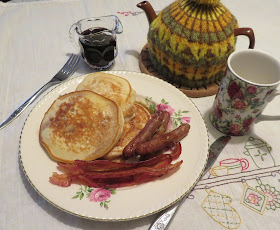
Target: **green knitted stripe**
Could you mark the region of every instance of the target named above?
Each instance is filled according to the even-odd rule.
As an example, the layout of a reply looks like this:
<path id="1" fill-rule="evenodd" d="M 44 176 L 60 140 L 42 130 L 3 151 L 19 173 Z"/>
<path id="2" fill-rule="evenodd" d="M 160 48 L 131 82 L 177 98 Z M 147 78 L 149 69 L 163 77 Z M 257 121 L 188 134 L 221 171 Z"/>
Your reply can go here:
<path id="1" fill-rule="evenodd" d="M 223 31 L 222 31 L 214 33 L 212 32 L 205 32 L 191 31 L 186 29 L 181 25 L 177 23 L 173 20 L 172 19 L 171 15 L 166 16 L 168 17 L 163 17 L 161 21 L 161 23 L 165 25 L 167 29 L 168 28 L 173 28 L 173 33 L 183 38 L 183 39 L 187 39 L 190 42 L 207 43 L 218 43 L 225 40 L 231 36 L 236 25 L 237 21 L 236 20 L 230 21 L 232 22 L 225 27 L 224 26 Z"/>
<path id="2" fill-rule="evenodd" d="M 175 23 L 174 21 L 168 25 L 163 21 L 163 23 L 167 26 L 172 26 L 173 29 L 174 27 L 173 33 L 183 38 L 184 39 L 186 39 L 190 42 L 198 42 L 199 44 L 206 43 L 212 44 L 214 43 L 218 43 L 223 41 L 230 37 L 232 34 L 233 30 L 232 28 L 236 25 L 236 21 L 233 21 L 231 24 L 224 28 L 224 31 L 219 32 L 215 33 L 209 32 L 203 32 L 191 31 L 184 29 L 183 28 L 180 24 Z"/>
<path id="3" fill-rule="evenodd" d="M 226 65 L 227 61 L 226 59 L 218 64 L 211 64 L 206 63 L 203 65 L 199 65 L 198 61 L 194 64 L 193 65 L 189 63 L 179 63 L 177 60 L 176 62 L 173 59 L 169 57 L 170 60 L 169 61 L 165 58 L 164 58 L 160 61 L 155 59 L 155 55 L 150 49 L 150 57 L 153 63 L 156 62 L 158 67 L 159 63 L 161 63 L 161 65 L 167 67 L 170 72 L 175 74 L 175 66 L 174 66 L 170 66 L 171 63 L 175 64 L 176 63 L 177 67 L 178 68 L 178 66 L 181 66 L 179 70 L 184 73 L 186 73 L 185 76 L 186 74 L 185 78 L 189 78 L 189 75 L 187 69 L 190 67 L 192 67 L 195 72 L 203 70 L 203 76 L 204 79 L 208 79 L 215 75 L 212 71 L 211 67 L 223 72 L 226 70 Z"/>
<path id="4" fill-rule="evenodd" d="M 188 47 L 180 53 L 176 53 L 176 54 L 175 58 L 177 63 L 181 63 L 185 65 L 200 66 L 207 66 L 218 65 L 225 62 L 230 54 L 233 50 L 233 47 L 230 47 L 229 52 L 225 53 L 225 55 L 218 57 L 213 58 L 214 56 L 215 55 L 211 53 L 211 50 L 206 54 L 204 58 L 201 58 L 198 60 L 193 56 L 191 52 L 189 47 Z M 152 40 L 148 40 L 148 44 L 151 50 L 155 53 L 155 47 L 157 47 L 170 58 L 175 56 L 174 52 L 170 49 L 166 49 L 166 44 L 162 43 L 161 44 L 159 40 L 150 39 Z"/>
<path id="5" fill-rule="evenodd" d="M 220 80 L 224 75 L 225 72 L 223 71 L 219 72 L 215 75 L 208 79 L 206 78 L 198 80 L 192 80 L 187 78 L 183 75 L 177 75 L 171 72 L 166 66 L 159 64 L 157 60 L 154 57 L 153 59 L 151 54 L 151 59 L 154 66 L 165 80 L 170 82 L 171 83 L 176 83 L 180 86 L 183 86 L 193 88 L 197 88 L 204 87 L 210 84 Z"/>

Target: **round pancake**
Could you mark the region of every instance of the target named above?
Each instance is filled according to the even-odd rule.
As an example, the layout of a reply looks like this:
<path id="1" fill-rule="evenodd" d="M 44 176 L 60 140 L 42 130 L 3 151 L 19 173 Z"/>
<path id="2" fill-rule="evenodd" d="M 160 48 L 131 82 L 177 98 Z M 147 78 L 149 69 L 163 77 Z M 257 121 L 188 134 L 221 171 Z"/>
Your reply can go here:
<path id="1" fill-rule="evenodd" d="M 137 103 L 135 103 L 136 110 L 135 117 L 129 121 L 125 122 L 122 136 L 121 137 L 115 147 L 107 154 L 102 158 L 105 159 L 110 160 L 114 160 L 117 158 L 122 156 L 122 152 L 125 147 L 144 127 L 151 117 L 150 113 L 149 112 L 146 108 L 141 105 Z"/>
<path id="2" fill-rule="evenodd" d="M 93 160 L 101 157 L 110 151 L 117 143 L 122 133 L 123 129 L 124 121 L 122 112 L 118 105 L 113 101 L 91 91 L 79 91 L 67 94 L 60 97 L 54 102 L 46 113 L 41 123 L 39 137 L 40 142 L 46 149 L 52 158 L 59 162 L 69 163 L 78 160 Z"/>
<path id="3" fill-rule="evenodd" d="M 83 90 L 90 90 L 94 92 L 104 96 L 116 102 L 121 108 L 123 112 L 124 119 L 127 121 L 134 117 L 136 109 L 134 105 L 135 101 L 136 93 L 131 87 L 130 83 L 124 78 L 102 72 L 95 72 L 97 73 L 88 74 L 81 83 L 77 86 L 76 91 Z"/>

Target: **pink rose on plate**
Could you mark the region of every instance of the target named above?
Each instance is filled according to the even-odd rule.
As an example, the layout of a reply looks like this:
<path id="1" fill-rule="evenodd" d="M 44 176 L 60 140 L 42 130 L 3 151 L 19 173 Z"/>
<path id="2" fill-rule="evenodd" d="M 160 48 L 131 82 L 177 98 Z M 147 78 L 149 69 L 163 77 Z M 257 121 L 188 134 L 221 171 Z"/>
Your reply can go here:
<path id="1" fill-rule="evenodd" d="M 105 201 L 111 197 L 111 192 L 109 190 L 101 188 L 96 188 L 98 189 L 94 189 L 90 194 L 89 198 L 92 203 L 92 201 L 95 202 L 101 202 Z"/>
<path id="2" fill-rule="evenodd" d="M 190 123 L 191 119 L 191 117 L 182 117 L 181 120 L 182 123 Z"/>
<path id="3" fill-rule="evenodd" d="M 173 109 L 170 105 L 162 103 L 161 103 L 156 106 L 156 110 L 162 110 L 167 111 L 170 115 L 171 116 L 172 116 L 175 110 L 176 109 Z"/>

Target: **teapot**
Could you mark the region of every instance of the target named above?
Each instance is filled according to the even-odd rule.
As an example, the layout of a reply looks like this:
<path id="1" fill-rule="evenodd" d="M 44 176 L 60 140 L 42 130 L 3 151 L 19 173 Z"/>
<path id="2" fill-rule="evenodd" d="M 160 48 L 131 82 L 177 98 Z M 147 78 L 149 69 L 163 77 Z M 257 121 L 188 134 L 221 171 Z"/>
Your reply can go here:
<path id="1" fill-rule="evenodd" d="M 194 88 L 206 87 L 210 84 L 219 82 L 224 75 L 227 67 L 227 57 L 235 50 L 236 38 L 239 35 L 245 35 L 250 39 L 249 48 L 254 48 L 255 42 L 254 31 L 250 28 L 239 28 L 237 20 L 223 4 L 218 0 L 176 0 L 156 15 L 155 11 L 148 1 L 144 1 L 137 4 L 138 7 L 144 10 L 148 19 L 150 25 L 147 40 L 148 49 L 150 58 L 156 70 L 168 81 L 183 87 Z"/>

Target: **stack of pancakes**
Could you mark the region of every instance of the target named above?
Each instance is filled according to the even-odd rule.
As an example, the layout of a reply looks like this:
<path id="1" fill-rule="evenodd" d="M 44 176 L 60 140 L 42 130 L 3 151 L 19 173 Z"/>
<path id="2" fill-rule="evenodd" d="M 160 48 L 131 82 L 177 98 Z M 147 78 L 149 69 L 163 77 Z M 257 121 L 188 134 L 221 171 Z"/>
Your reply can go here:
<path id="1" fill-rule="evenodd" d="M 145 125 L 150 118 L 150 113 L 141 105 L 135 102 L 136 92 L 132 89 L 130 84 L 126 79 L 113 75 L 101 72 L 97 72 L 86 76 L 83 81 L 79 84 L 75 92 L 70 93 L 60 97 L 54 102 L 46 113 L 42 121 L 40 128 L 39 137 L 40 143 L 44 146 L 51 157 L 58 162 L 70 163 L 76 160 L 94 160 L 100 158 L 112 160 L 121 159 L 123 148 L 136 136 Z"/>

